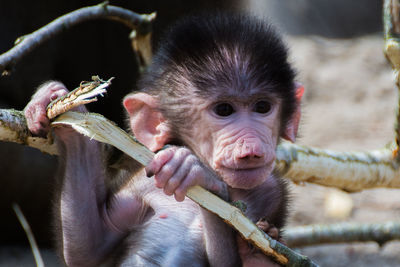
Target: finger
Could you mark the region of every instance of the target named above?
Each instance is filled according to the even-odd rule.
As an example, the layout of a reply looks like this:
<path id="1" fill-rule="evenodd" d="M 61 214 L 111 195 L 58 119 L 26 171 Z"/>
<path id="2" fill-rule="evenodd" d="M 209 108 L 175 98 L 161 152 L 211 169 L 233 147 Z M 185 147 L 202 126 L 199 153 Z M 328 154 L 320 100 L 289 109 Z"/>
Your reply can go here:
<path id="1" fill-rule="evenodd" d="M 36 107 L 34 117 L 36 134 L 43 136 L 45 136 L 49 130 L 50 128 L 49 126 L 50 122 L 48 118 L 46 113 L 46 109 L 43 106 L 39 105 L 37 106 Z"/>
<path id="2" fill-rule="evenodd" d="M 276 240 L 278 240 L 279 236 L 279 232 L 278 228 L 274 227 L 270 227 L 268 230 L 267 234 L 272 238 Z"/>
<path id="3" fill-rule="evenodd" d="M 164 188 L 164 192 L 168 195 L 170 195 L 174 194 L 175 190 L 179 187 L 183 180 L 185 179 L 193 165 L 197 163 L 197 158 L 193 155 L 189 155 L 184 158 L 184 159 L 172 177 L 167 182 Z"/>
<path id="4" fill-rule="evenodd" d="M 165 187 L 170 179 L 174 176 L 176 172 L 190 152 L 188 149 L 177 149 L 175 153 L 173 155 L 171 159 L 162 166 L 160 171 L 157 173 L 155 175 L 156 186 L 159 188 L 165 188 Z M 168 195 L 172 195 L 173 192 L 164 191 Z M 178 181 L 174 181 L 174 183 L 180 182 Z"/>
<path id="5" fill-rule="evenodd" d="M 24 111 L 26 118 L 28 128 L 31 132 L 32 134 L 41 136 L 45 136 L 49 130 L 49 119 L 47 118 L 45 109 L 41 105 L 37 104 L 32 104 L 26 109 Z"/>
<path id="6" fill-rule="evenodd" d="M 50 102 L 55 100 L 60 97 L 65 95 L 68 94 L 68 90 L 64 87 L 65 88 L 57 88 L 57 90 L 53 92 L 50 96 Z"/>
<path id="7" fill-rule="evenodd" d="M 175 194 L 175 199 L 178 201 L 183 201 L 187 192 L 188 188 L 189 188 L 197 184 L 201 184 L 197 181 L 200 181 L 204 179 L 204 172 L 202 168 L 199 164 L 196 164 L 191 166 L 191 168 L 186 176 L 186 177 L 175 191 L 174 196 Z"/>
<path id="8" fill-rule="evenodd" d="M 270 227 L 269 223 L 263 218 L 264 219 L 261 219 L 256 223 L 257 227 L 261 229 L 262 231 L 267 232 L 267 231 Z"/>
<path id="9" fill-rule="evenodd" d="M 176 150 L 176 147 L 172 147 L 165 150 L 163 150 L 159 152 L 155 155 L 153 159 L 145 168 L 146 173 L 147 177 L 151 177 L 160 171 L 164 164 L 170 160 L 173 156 Z"/>

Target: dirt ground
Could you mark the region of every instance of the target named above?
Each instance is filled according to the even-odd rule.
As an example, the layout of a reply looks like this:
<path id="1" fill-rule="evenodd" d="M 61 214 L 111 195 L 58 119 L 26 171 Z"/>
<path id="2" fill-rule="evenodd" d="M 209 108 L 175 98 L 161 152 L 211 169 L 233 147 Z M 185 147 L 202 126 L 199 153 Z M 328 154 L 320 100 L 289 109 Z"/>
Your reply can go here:
<path id="1" fill-rule="evenodd" d="M 342 151 L 378 149 L 393 140 L 397 94 L 391 69 L 383 54 L 383 40 L 380 34 L 347 40 L 328 40 L 315 37 L 301 38 L 288 38 L 291 48 L 293 64 L 298 68 L 299 79 L 305 86 L 306 91 L 303 108 L 303 116 L 298 143 L 323 148 Z M 400 219 L 400 191 L 391 189 L 375 189 L 347 195 L 353 207 L 349 211 L 348 215 L 341 218 L 331 215 L 326 207 L 329 199 L 339 190 L 309 184 L 304 186 L 292 185 L 293 201 L 290 226 L 348 221 L 355 222 L 382 222 Z M 376 243 L 358 244 L 326 245 L 304 248 L 299 251 L 308 256 L 322 266 L 400 266 L 400 242 L 391 242 L 380 248 Z"/>
<path id="2" fill-rule="evenodd" d="M 306 89 L 303 108 L 303 116 L 298 143 L 313 146 L 338 150 L 364 150 L 380 148 L 392 140 L 394 135 L 393 130 L 397 96 L 390 67 L 383 55 L 383 41 L 380 34 L 348 40 L 330 40 L 313 37 L 287 37 L 291 49 L 292 61 L 298 70 L 298 80 L 304 84 Z M 360 193 L 350 194 L 350 208 L 347 216 L 340 218 L 330 215 L 326 208 L 327 198 L 339 190 L 312 185 L 298 186 L 292 185 L 293 198 L 289 226 L 348 221 L 359 222 L 383 222 L 400 219 L 400 191 L 387 189 L 366 190 Z M 324 245 L 305 248 L 298 250 L 322 266 L 400 266 L 400 242 L 390 242 L 380 249 L 376 243 L 358 244 Z M 0 249 L 0 266 L 34 266 L 33 257 L 29 250 L 23 250 L 19 248 Z M 44 250 L 44 259 L 47 266 L 58 266 L 57 260 L 53 253 Z M 5 254 L 12 257 L 3 262 Z"/>

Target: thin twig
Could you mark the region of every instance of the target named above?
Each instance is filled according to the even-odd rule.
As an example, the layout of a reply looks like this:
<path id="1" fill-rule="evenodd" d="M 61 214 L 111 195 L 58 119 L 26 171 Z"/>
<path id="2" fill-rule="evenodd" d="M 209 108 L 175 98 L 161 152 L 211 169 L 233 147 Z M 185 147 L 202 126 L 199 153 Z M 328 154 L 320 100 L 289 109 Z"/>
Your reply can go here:
<path id="1" fill-rule="evenodd" d="M 94 6 L 82 8 L 62 16 L 43 27 L 32 33 L 19 38 L 14 47 L 0 56 L 0 72 L 3 75 L 9 75 L 14 65 L 30 52 L 44 42 L 52 38 L 56 35 L 69 29 L 73 26 L 89 20 L 100 19 L 106 19 L 119 21 L 131 29 L 136 29 L 138 26 L 143 27 L 151 23 L 154 18 L 154 14 L 149 15 L 145 14 L 141 15 L 123 8 L 109 5 L 107 2 Z"/>
<path id="2" fill-rule="evenodd" d="M 385 244 L 386 242 L 394 240 L 400 240 L 400 222 L 387 222 L 383 223 L 368 224 L 362 223 L 341 223 L 330 225 L 314 225 L 289 228 L 284 231 L 284 238 L 289 247 L 297 247 L 321 244 L 336 243 L 363 242 L 373 241 L 377 243 L 381 246 Z"/>
<path id="3" fill-rule="evenodd" d="M 44 263 L 42 258 L 37 244 L 29 224 L 26 219 L 21 210 L 18 204 L 14 203 L 13 202 L 12 206 L 15 213 L 28 238 L 34 258 L 35 258 L 36 265 L 39 267 L 44 267 Z"/>

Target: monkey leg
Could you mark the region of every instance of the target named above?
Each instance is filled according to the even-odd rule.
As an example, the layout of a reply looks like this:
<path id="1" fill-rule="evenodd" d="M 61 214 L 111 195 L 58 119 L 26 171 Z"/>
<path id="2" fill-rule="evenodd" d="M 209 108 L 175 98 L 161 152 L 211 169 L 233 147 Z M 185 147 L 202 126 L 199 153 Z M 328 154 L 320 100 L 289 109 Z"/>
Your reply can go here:
<path id="1" fill-rule="evenodd" d="M 240 257 L 242 261 L 242 267 L 259 267 L 263 266 L 268 267 L 277 267 L 282 266 L 277 263 L 272 259 L 268 257 L 261 252 L 253 246 L 239 236 L 237 236 L 237 240 L 238 250 Z M 284 244 L 285 244 L 284 240 L 281 238 L 279 229 L 272 224 L 268 223 L 268 222 L 265 218 L 261 218 L 256 224 L 257 226 L 272 238 Z"/>

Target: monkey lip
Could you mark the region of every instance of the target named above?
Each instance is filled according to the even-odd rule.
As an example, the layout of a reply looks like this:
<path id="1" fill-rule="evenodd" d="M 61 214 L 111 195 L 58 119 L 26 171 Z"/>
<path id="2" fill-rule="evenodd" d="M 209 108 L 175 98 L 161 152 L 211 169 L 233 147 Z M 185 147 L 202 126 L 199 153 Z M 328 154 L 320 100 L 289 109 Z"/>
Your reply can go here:
<path id="1" fill-rule="evenodd" d="M 220 167 L 217 171 L 222 178 L 227 184 L 233 188 L 250 189 L 255 187 L 263 183 L 267 178 L 270 174 L 270 168 L 264 165 L 259 167 L 254 167 L 252 166 L 248 168 L 236 168 Z"/>
<path id="2" fill-rule="evenodd" d="M 222 173 L 230 173 L 230 175 L 239 176 L 243 176 L 245 175 L 250 177 L 254 176 L 265 175 L 267 171 L 267 166 L 263 165 L 264 166 L 252 167 L 254 166 L 250 167 L 245 168 L 245 167 L 236 168 L 222 167 L 220 169 Z"/>
<path id="3" fill-rule="evenodd" d="M 267 168 L 268 166 L 269 165 L 264 163 L 258 162 L 259 163 L 254 162 L 245 164 L 247 163 L 238 164 L 234 166 L 229 166 L 222 164 L 219 169 L 232 171 L 234 172 L 241 171 L 252 171 Z"/>
<path id="4" fill-rule="evenodd" d="M 253 171 L 261 169 L 265 167 L 266 166 L 260 166 L 262 167 L 257 167 L 241 168 L 233 168 L 230 170 L 235 171 Z"/>

